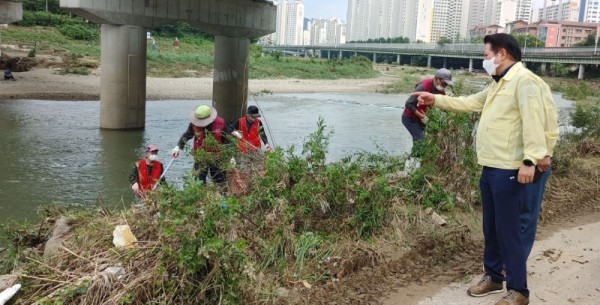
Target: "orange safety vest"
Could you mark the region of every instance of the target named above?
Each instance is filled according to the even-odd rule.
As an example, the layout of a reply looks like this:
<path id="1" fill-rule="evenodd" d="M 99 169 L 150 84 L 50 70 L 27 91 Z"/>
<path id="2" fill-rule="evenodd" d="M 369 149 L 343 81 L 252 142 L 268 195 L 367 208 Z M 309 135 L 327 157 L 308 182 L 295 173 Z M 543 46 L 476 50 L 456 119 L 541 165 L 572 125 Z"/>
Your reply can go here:
<path id="1" fill-rule="evenodd" d="M 148 167 L 145 159 L 138 161 L 136 165 L 138 169 L 138 184 L 141 191 L 151 190 L 161 176 L 163 167 L 162 163 L 158 161 L 151 161 L 153 168 L 151 173 L 148 173 Z"/>
<path id="2" fill-rule="evenodd" d="M 204 140 L 206 136 L 206 132 L 209 131 L 211 135 L 215 138 L 218 143 L 223 143 L 223 133 L 226 127 L 225 121 L 221 117 L 217 117 L 214 122 L 210 126 L 210 130 L 206 127 L 201 127 L 193 125 L 194 134 L 195 134 L 193 142 L 193 149 L 195 150 L 202 149 L 206 151 L 215 152 L 219 152 L 212 148 L 208 148 L 204 146 Z"/>
<path id="3" fill-rule="evenodd" d="M 261 146 L 261 140 L 259 134 L 259 127 L 260 121 L 258 118 L 253 121 L 249 129 L 247 127 L 247 117 L 242 117 L 239 121 L 238 131 L 239 129 L 242 134 L 242 138 L 238 142 L 238 147 L 241 152 L 245 153 L 250 151 L 251 152 L 260 150 Z"/>

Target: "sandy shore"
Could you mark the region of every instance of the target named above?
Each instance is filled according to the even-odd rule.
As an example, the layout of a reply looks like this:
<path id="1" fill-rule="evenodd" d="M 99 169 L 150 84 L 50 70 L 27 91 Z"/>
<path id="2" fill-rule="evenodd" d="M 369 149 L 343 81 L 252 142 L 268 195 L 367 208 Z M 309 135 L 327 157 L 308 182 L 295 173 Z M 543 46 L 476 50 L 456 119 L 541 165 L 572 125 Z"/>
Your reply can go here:
<path id="1" fill-rule="evenodd" d="M 18 81 L 0 81 L 0 100 L 15 99 L 73 100 L 100 100 L 100 75 L 96 72 L 89 75 L 58 75 L 54 69 L 35 69 L 27 72 L 13 73 Z M 249 80 L 249 90 L 255 93 L 264 90 L 268 90 L 274 93 L 302 93 L 325 92 L 372 92 L 395 79 L 388 76 L 380 76 L 375 78 L 367 79 L 312 80 L 290 79 L 269 79 Z M 212 95 L 212 89 L 213 81 L 212 77 L 204 78 L 159 78 L 147 77 L 147 100 L 179 100 L 210 99 Z"/>

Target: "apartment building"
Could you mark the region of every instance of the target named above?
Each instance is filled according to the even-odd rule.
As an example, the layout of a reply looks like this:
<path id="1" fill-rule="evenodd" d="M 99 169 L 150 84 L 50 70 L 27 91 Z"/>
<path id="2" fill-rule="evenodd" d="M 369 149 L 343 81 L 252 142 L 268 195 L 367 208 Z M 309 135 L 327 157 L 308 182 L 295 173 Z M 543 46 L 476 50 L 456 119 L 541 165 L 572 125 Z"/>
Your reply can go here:
<path id="1" fill-rule="evenodd" d="M 505 28 L 502 27 L 498 25 L 478 25 L 473 28 L 470 32 L 470 36 L 471 38 L 476 37 L 483 37 L 487 35 L 499 33 L 504 33 Z"/>
<path id="2" fill-rule="evenodd" d="M 277 5 L 277 17 L 276 32 L 273 39 L 273 43 L 280 45 L 302 45 L 304 42 L 304 5 L 302 0 L 281 0 L 277 2 L 273 2 Z"/>
<path id="3" fill-rule="evenodd" d="M 580 14 L 580 4 L 581 0 L 564 0 L 566 1 L 561 1 L 553 5 L 549 5 L 538 9 L 538 19 L 535 21 L 544 20 L 548 20 L 567 21 L 578 22 Z"/>
<path id="4" fill-rule="evenodd" d="M 436 42 L 442 37 L 448 38 L 454 41 L 459 41 L 465 39 L 469 34 L 468 30 L 469 6 L 470 0 L 437 0 L 434 2 L 433 13 L 433 17 L 431 37 L 431 42 Z"/>
<path id="5" fill-rule="evenodd" d="M 534 36 L 545 43 L 544 47 L 571 47 L 585 40 L 590 35 L 596 35 L 598 28 L 598 23 L 592 23 L 565 21 L 542 20 L 530 24 L 526 24 L 518 22 L 513 23 L 512 33 L 525 33 L 527 30 L 529 34 Z"/>
<path id="6" fill-rule="evenodd" d="M 406 37 L 413 41 L 419 40 L 430 43 L 432 21 L 433 17 L 434 0 L 348 0 L 347 27 L 347 41 L 355 41 L 382 38 Z M 449 1 L 447 0 L 435 0 L 436 3 L 440 1 Z"/>
<path id="7" fill-rule="evenodd" d="M 343 23 L 343 21 L 333 18 L 335 19 L 311 19 L 308 24 L 308 31 L 310 34 L 309 44 L 313 45 L 324 44 L 342 44 L 346 42 L 346 24 Z"/>

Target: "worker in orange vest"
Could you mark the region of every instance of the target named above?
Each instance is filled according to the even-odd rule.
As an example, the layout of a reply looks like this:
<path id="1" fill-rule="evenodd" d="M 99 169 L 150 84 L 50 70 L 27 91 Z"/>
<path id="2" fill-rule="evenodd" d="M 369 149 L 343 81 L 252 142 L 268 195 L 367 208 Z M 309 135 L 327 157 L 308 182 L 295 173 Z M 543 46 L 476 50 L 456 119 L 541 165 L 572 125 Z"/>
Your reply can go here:
<path id="1" fill-rule="evenodd" d="M 162 176 L 164 168 L 163 164 L 158 159 L 159 148 L 155 145 L 150 145 L 146 147 L 145 156 L 143 159 L 137 161 L 129 177 L 130 187 L 137 197 L 141 197 L 145 192 L 153 189 L 160 179 L 162 184 L 166 180 Z"/>
<path id="2" fill-rule="evenodd" d="M 229 125 L 228 131 L 235 137 L 239 139 L 238 144 L 239 150 L 244 153 L 253 152 L 258 152 L 261 148 L 261 139 L 265 146 L 266 151 L 271 151 L 271 147 L 265 134 L 263 125 L 260 119 L 261 115 L 257 106 L 249 106 L 246 115 Z"/>

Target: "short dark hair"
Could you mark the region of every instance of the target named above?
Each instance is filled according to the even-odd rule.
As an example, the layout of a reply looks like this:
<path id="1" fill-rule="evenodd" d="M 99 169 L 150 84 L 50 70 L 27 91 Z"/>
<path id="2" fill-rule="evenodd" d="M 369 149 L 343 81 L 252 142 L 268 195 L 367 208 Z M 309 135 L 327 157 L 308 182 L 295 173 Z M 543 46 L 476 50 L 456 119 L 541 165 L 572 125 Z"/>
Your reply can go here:
<path id="1" fill-rule="evenodd" d="M 490 44 L 492 51 L 497 52 L 502 48 L 505 49 L 508 54 L 516 61 L 521 61 L 522 55 L 520 47 L 518 42 L 513 36 L 503 33 L 495 33 L 497 34 L 492 34 L 484 36 L 484 44 Z"/>

